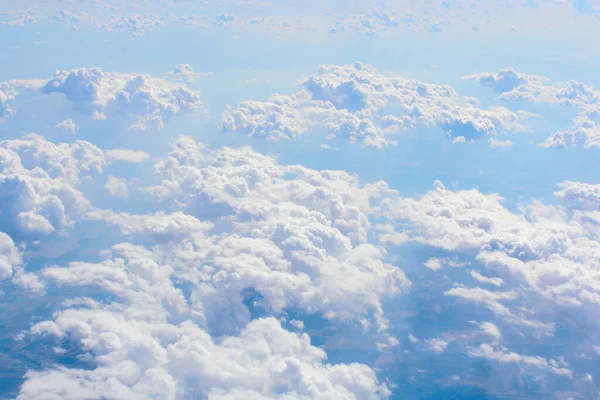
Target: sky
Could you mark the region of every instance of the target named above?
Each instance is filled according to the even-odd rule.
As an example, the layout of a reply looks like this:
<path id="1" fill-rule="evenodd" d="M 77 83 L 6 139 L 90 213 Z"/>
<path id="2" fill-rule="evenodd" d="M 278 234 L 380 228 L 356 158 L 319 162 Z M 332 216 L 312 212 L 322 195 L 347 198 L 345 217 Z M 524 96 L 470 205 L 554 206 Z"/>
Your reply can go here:
<path id="1" fill-rule="evenodd" d="M 600 55 L 600 4 L 595 0 L 483 0 L 479 1 L 331 0 L 13 0 L 0 6 L 0 399 L 37 400 L 72 399 L 342 400 L 419 399 L 600 399 Z"/>

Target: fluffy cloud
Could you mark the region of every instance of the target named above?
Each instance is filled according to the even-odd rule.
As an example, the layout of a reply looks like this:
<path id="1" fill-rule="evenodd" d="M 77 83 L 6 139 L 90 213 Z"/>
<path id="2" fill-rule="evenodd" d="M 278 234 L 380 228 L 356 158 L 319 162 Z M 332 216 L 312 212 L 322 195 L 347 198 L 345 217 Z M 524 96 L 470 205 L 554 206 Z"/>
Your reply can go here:
<path id="1" fill-rule="evenodd" d="M 111 161 L 120 161 L 132 163 L 140 163 L 144 161 L 150 157 L 150 155 L 143 151 L 138 151 L 127 149 L 112 149 L 105 152 L 106 157 Z"/>
<path id="2" fill-rule="evenodd" d="M 600 211 L 600 185 L 594 184 L 588 184 L 580 182 L 567 181 L 558 185 L 563 189 L 555 193 L 556 196 L 564 200 L 565 204 L 571 209 L 575 210 Z"/>
<path id="3" fill-rule="evenodd" d="M 66 119 L 59 123 L 55 125 L 55 128 L 71 134 L 75 134 L 77 131 L 78 127 L 73 121 L 70 117 L 69 119 Z"/>
<path id="4" fill-rule="evenodd" d="M 513 146 L 513 142 L 509 140 L 504 140 L 504 141 L 496 139 L 497 138 L 491 138 L 490 137 L 489 142 L 491 148 L 507 148 Z"/>
<path id="5" fill-rule="evenodd" d="M 178 64 L 173 70 L 168 73 L 168 77 L 173 80 L 180 80 L 185 82 L 192 83 L 196 81 L 202 77 L 210 75 L 210 73 L 204 73 L 195 71 L 193 67 L 189 64 Z"/>
<path id="6" fill-rule="evenodd" d="M 31 10 L 17 10 L 19 11 L 5 12 L 0 12 L 0 26 L 11 27 L 23 26 L 28 25 L 34 24 L 38 22 L 36 16 L 38 12 Z"/>
<path id="7" fill-rule="evenodd" d="M 404 219 L 415 229 L 413 239 L 451 251 L 469 252 L 477 256 L 477 260 L 493 270 L 525 285 L 564 305 L 577 304 L 598 290 L 600 286 L 596 287 L 593 268 L 599 261 L 597 250 L 600 246 L 597 241 L 598 233 L 593 224 L 588 222 L 583 209 L 592 209 L 595 205 L 594 186 L 569 182 L 563 184 L 564 190 L 557 193 L 574 207 L 584 205 L 581 210 L 570 212 L 534 202 L 525 215 L 515 214 L 504 207 L 499 196 L 493 194 L 487 195 L 475 190 L 452 192 L 437 181 L 436 188 L 419 199 L 403 199 L 390 202 L 389 216 Z"/>
<path id="8" fill-rule="evenodd" d="M 31 135 L 23 139 L 8 140 L 0 142 L 0 201 L 2 205 L 0 212 L 0 228 L 14 237 L 47 235 L 57 231 L 63 231 L 72 225 L 76 216 L 89 209 L 90 205 L 77 187 L 81 182 L 103 172 L 104 168 L 115 160 L 138 162 L 148 156 L 144 153 L 139 154 L 130 150 L 113 150 L 105 152 L 86 141 L 78 140 L 71 144 L 54 144 L 37 135 Z"/>
<path id="9" fill-rule="evenodd" d="M 132 14 L 128 15 L 118 14 L 114 14 L 106 24 L 102 25 L 102 28 L 108 31 L 113 31 L 120 29 L 131 31 L 134 36 L 141 36 L 163 25 L 166 21 L 166 17 L 152 14 Z"/>
<path id="10" fill-rule="evenodd" d="M 0 198 L 3 205 L 1 213 L 2 219 L 1 228 L 9 233 L 34 234 L 47 234 L 63 229 L 71 224 L 69 216 L 88 207 L 89 203 L 75 187 L 81 179 L 96 173 L 101 173 L 107 162 L 102 151 L 87 141 L 77 141 L 72 144 L 53 144 L 40 137 L 34 136 L 27 139 L 0 141 Z"/>
<path id="11" fill-rule="evenodd" d="M 388 388 L 379 384 L 373 371 L 362 364 L 325 364 L 325 352 L 310 345 L 310 339 L 307 334 L 298 335 L 284 330 L 274 318 L 254 320 L 236 336 L 225 337 L 217 341 L 191 321 L 184 321 L 176 325 L 160 321 L 140 321 L 117 312 L 101 309 L 73 309 L 59 313 L 54 323 L 34 325 L 33 332 L 48 332 L 58 335 L 69 334 L 80 339 L 85 348 L 93 353 L 98 366 L 91 370 L 60 368 L 28 373 L 19 395 L 18 400 L 35 399 L 45 396 L 92 398 L 96 397 L 173 399 L 177 398 L 238 399 L 360 399 L 371 400 L 387 398 Z"/>
<path id="12" fill-rule="evenodd" d="M 580 115 L 573 119 L 571 126 L 567 129 L 558 131 L 546 139 L 541 145 L 548 148 L 562 148 L 567 149 L 582 144 L 585 149 L 595 148 L 600 150 L 600 125 L 597 121 L 597 118 L 593 119 L 584 115 Z"/>
<path id="13" fill-rule="evenodd" d="M 303 82 L 301 92 L 288 96 L 275 94 L 266 101 L 244 101 L 234 110 L 228 110 L 224 115 L 220 125 L 224 131 L 238 132 L 275 139 L 289 139 L 298 137 L 311 129 L 324 128 L 330 138 L 339 137 L 364 146 L 379 148 L 394 142 L 387 137 L 403 127 L 428 126 L 441 128 L 448 135 L 472 140 L 484 135 L 492 135 L 514 130 L 518 131 L 525 130 L 524 121 L 533 115 L 525 112 L 514 113 L 503 107 L 496 107 L 488 110 L 480 109 L 473 105 L 472 99 L 460 96 L 451 86 L 430 84 L 397 76 L 382 75 L 373 67 L 357 64 L 342 66 L 328 65 L 320 67 L 318 75 L 310 77 Z"/>
<path id="14" fill-rule="evenodd" d="M 13 85 L 8 82 L 0 82 L 0 120 L 13 114 L 14 110 L 10 105 L 18 94 L 16 90 Z"/>
<path id="15" fill-rule="evenodd" d="M 462 79 L 478 81 L 481 85 L 490 87 L 501 94 L 497 98 L 510 101 L 521 100 L 532 102 L 574 107 L 579 110 L 579 115 L 575 117 L 568 129 L 559 131 L 555 133 L 542 143 L 542 147 L 559 148 L 568 148 L 582 144 L 584 148 L 600 148 L 600 91 L 594 89 L 581 82 L 573 81 L 552 83 L 550 79 L 535 75 L 530 75 L 518 73 L 513 69 L 509 68 L 500 70 L 498 74 L 490 73 L 484 73 L 467 76 Z"/>
<path id="16" fill-rule="evenodd" d="M 530 82 L 543 83 L 544 79 L 538 76 L 519 73 L 512 68 L 501 69 L 498 73 L 482 73 L 474 74 L 463 77 L 464 80 L 476 80 L 480 85 L 492 88 L 495 92 L 502 93 L 510 92 L 520 85 L 528 85 Z"/>
<path id="17" fill-rule="evenodd" d="M 197 244 L 185 245 L 173 254 L 179 258 L 186 247 L 191 252 L 185 257 L 212 260 L 211 272 L 206 277 L 219 276 L 218 290 L 204 288 L 198 296 L 215 303 L 210 310 L 239 309 L 239 292 L 246 287 L 252 287 L 262 295 L 264 306 L 277 312 L 289 307 L 299 307 L 309 313 L 320 312 L 331 318 L 358 320 L 368 325 L 368 319 L 373 318 L 380 329 L 385 329 L 386 322 L 381 310 L 381 298 L 393 295 L 409 283 L 400 269 L 382 261 L 382 249 L 368 242 L 369 215 L 380 197 L 389 191 L 383 183 L 361 186 L 355 177 L 339 171 L 314 171 L 298 166 L 281 166 L 273 159 L 254 152 L 247 148 L 233 149 L 225 148 L 217 152 L 208 151 L 190 138 L 182 137 L 175 142 L 175 150 L 154 168 L 164 180 L 161 185 L 148 189 L 157 199 L 199 218 L 207 218 L 231 226 L 232 234 L 220 237 L 212 246 Z M 169 265 L 178 265 L 183 261 L 169 260 Z"/>
<path id="18" fill-rule="evenodd" d="M 331 319 L 356 322 L 390 344 L 397 343 L 385 333 L 388 324 L 382 309 L 382 298 L 393 296 L 410 284 L 400 269 L 382 261 L 384 250 L 369 242 L 370 216 L 383 195 L 391 193 L 385 184 L 359 185 L 357 178 L 340 171 L 316 171 L 297 166 L 284 166 L 247 148 L 211 151 L 187 136 L 176 139 L 172 153 L 154 167 L 162 182 L 148 190 L 157 200 L 182 211 L 141 215 L 91 209 L 85 218 L 118 225 L 127 240 L 102 253 L 102 262 L 71 262 L 65 266 L 49 266 L 38 274 L 51 287 L 94 288 L 99 298 L 71 301 L 51 318 L 32 327 L 31 334 L 48 334 L 78 342 L 97 365 L 91 370 L 57 367 L 28 373 L 18 399 L 38 398 L 40 394 L 140 398 L 181 398 L 187 395 L 210 399 L 249 398 L 380 399 L 389 397 L 389 390 L 378 381 L 373 370 L 361 364 L 326 364 L 325 352 L 311 345 L 308 335 L 287 332 L 274 317 L 251 319 L 248 302 L 265 313 L 285 318 L 287 311 L 299 311 L 301 315 L 317 313 Z M 297 319 L 288 325 L 298 330 L 304 324 Z"/>
<path id="19" fill-rule="evenodd" d="M 124 198 L 128 197 L 128 184 L 127 180 L 110 175 L 109 175 L 106 182 L 104 186 L 104 190 L 111 196 L 116 197 L 120 197 Z"/>
<path id="20" fill-rule="evenodd" d="M 352 31 L 359 34 L 372 35 L 382 32 L 384 32 L 391 28 L 395 28 L 401 25 L 400 17 L 397 13 L 393 12 L 392 13 L 383 11 L 379 12 L 375 11 L 364 15 L 359 15 L 341 16 L 335 18 L 332 25 L 329 30 L 330 33 L 336 33 L 348 31 Z"/>
<path id="21" fill-rule="evenodd" d="M 13 273 L 13 267 L 21 264 L 21 254 L 15 245 L 13 241 L 6 233 L 0 232 L 0 282 L 5 279 L 9 278 Z"/>
<path id="22" fill-rule="evenodd" d="M 495 322 L 508 332 L 529 338 L 536 343 L 562 343 L 564 360 L 536 354 L 538 350 L 535 346 L 519 345 L 503 336 L 495 335 L 494 343 L 481 343 L 473 348 L 471 336 L 459 335 L 454 337 L 466 344 L 469 356 L 545 371 L 569 378 L 573 376 L 567 362 L 579 363 L 574 354 L 588 353 L 597 340 L 596 336 L 587 334 L 596 329 L 600 308 L 600 275 L 596 272 L 600 266 L 599 198 L 597 185 L 565 181 L 556 195 L 564 200 L 565 206 L 549 206 L 535 200 L 520 213 L 513 212 L 502 205 L 502 198 L 494 194 L 484 194 L 476 190 L 451 191 L 437 181 L 435 189 L 416 199 L 406 198 L 389 198 L 383 207 L 388 218 L 398 221 L 397 229 L 408 233 L 408 239 L 471 261 L 462 265 L 469 265 L 470 279 L 456 271 L 448 272 L 455 279 L 444 293 L 448 301 L 456 300 L 458 306 L 465 310 L 480 309 L 478 315 L 492 315 Z M 429 261 L 427 266 L 436 270 L 441 269 L 441 263 Z M 439 280 L 449 279 L 438 272 Z"/>
<path id="23" fill-rule="evenodd" d="M 443 339 L 439 339 L 435 338 L 436 339 L 431 339 L 427 341 L 427 347 L 432 351 L 438 353 L 442 353 L 447 350 L 446 349 L 449 343 Z"/>
<path id="24" fill-rule="evenodd" d="M 116 115 L 131 115 L 139 119 L 131 128 L 144 130 L 150 127 L 162 128 L 166 119 L 181 114 L 193 112 L 199 108 L 201 103 L 197 92 L 189 90 L 185 86 L 145 75 L 110 72 L 105 72 L 98 68 L 83 68 L 70 71 L 63 70 L 57 71 L 54 75 L 40 90 L 45 94 L 62 93 L 77 109 L 98 119 Z"/>
<path id="25" fill-rule="evenodd" d="M 42 80 L 31 79 L 33 80 L 13 80 L 2 82 L 0 82 L 0 123 L 6 118 L 12 115 L 15 111 L 11 106 L 12 103 L 19 94 L 19 90 L 23 89 L 28 90 L 38 90 L 43 84 Z"/>
<path id="26" fill-rule="evenodd" d="M 99 27 L 100 23 L 97 17 L 88 14 L 84 12 L 79 13 L 75 13 L 67 10 L 58 10 L 53 14 L 52 20 L 58 22 L 63 21 L 67 21 L 75 25 L 80 24 L 84 24 L 90 26 Z"/>

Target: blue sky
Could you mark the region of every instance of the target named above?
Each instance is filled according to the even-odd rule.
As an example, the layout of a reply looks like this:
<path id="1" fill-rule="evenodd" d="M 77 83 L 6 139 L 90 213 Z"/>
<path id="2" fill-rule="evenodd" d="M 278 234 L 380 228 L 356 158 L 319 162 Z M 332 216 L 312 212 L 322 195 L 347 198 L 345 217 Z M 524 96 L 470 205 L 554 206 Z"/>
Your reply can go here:
<path id="1" fill-rule="evenodd" d="M 589 1 L 396 1 L 217 1 L 26 1 L 0 6 L 0 117 L 0 312 L 2 316 L 0 398 L 35 399 L 205 399 L 598 398 L 600 339 L 597 334 L 600 291 L 600 162 L 600 52 L 593 42 L 600 29 L 600 4 Z"/>

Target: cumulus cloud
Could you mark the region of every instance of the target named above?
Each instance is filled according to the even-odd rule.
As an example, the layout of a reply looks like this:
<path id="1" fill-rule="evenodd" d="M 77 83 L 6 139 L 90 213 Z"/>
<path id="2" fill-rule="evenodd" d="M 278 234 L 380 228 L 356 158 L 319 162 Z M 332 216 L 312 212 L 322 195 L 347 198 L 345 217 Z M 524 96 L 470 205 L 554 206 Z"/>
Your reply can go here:
<path id="1" fill-rule="evenodd" d="M 442 339 L 435 338 L 427 341 L 426 346 L 432 351 L 437 353 L 441 353 L 445 352 L 447 347 L 450 343 Z"/>
<path id="2" fill-rule="evenodd" d="M 589 184 L 580 182 L 566 181 L 558 185 L 562 190 L 556 192 L 555 195 L 563 200 L 569 208 L 575 210 L 596 211 L 600 211 L 600 185 L 596 184 Z"/>
<path id="3" fill-rule="evenodd" d="M 507 148 L 513 146 L 513 142 L 509 140 L 504 140 L 504 141 L 496 139 L 497 138 L 491 138 L 490 137 L 489 142 L 491 148 Z"/>
<path id="4" fill-rule="evenodd" d="M 264 305 L 276 311 L 289 307 L 299 307 L 309 312 L 320 312 L 328 317 L 352 320 L 373 318 L 381 330 L 387 325 L 381 309 L 381 298 L 395 295 L 409 283 L 400 269 L 383 262 L 381 248 L 368 243 L 368 233 L 371 228 L 368 216 L 380 196 L 390 190 L 383 183 L 361 186 L 355 177 L 340 171 L 314 171 L 298 166 L 281 166 L 274 159 L 254 152 L 247 148 L 237 149 L 224 148 L 216 152 L 208 151 L 188 137 L 180 137 L 174 144 L 174 150 L 167 158 L 156 165 L 155 170 L 163 179 L 162 184 L 148 189 L 158 201 L 169 204 L 199 218 L 229 221 L 235 232 L 234 237 L 223 237 L 211 256 L 218 267 L 213 269 L 226 286 L 214 293 L 206 292 L 207 299 L 219 292 L 219 302 L 235 299 L 243 287 L 252 287 L 262 294 Z M 239 309 L 239 305 L 225 303 L 212 307 L 215 311 L 220 308 Z M 218 254 L 218 247 L 230 254 L 228 261 Z M 198 254 L 191 253 L 188 257 L 202 257 L 203 251 Z M 240 258 L 240 263 L 231 263 L 232 258 Z"/>
<path id="5" fill-rule="evenodd" d="M 472 280 L 457 278 L 444 293 L 446 297 L 457 300 L 456 306 L 465 310 L 480 309 L 480 314 L 494 316 L 494 324 L 512 334 L 528 337 L 536 343 L 559 341 L 566 347 L 563 356 L 571 362 L 578 362 L 574 354 L 590 351 L 595 339 L 586 333 L 597 328 L 597 321 L 600 314 L 600 280 L 596 272 L 600 262 L 600 246 L 597 185 L 569 181 L 562 183 L 556 195 L 564 200 L 565 206 L 549 206 L 537 201 L 522 207 L 521 212 L 513 212 L 503 206 L 501 197 L 495 194 L 484 194 L 477 190 L 451 191 L 438 181 L 434 189 L 419 198 L 388 198 L 382 209 L 388 218 L 399 221 L 396 229 L 408 233 L 408 242 L 413 241 L 473 260 L 468 263 Z M 490 326 L 481 328 L 496 338 L 492 344 L 485 343 L 469 349 L 469 355 L 571 377 L 570 368 L 561 360 L 534 354 L 538 351 L 534 346 L 519 347 L 534 355 L 523 355 L 511 348 L 512 340 L 499 347 L 500 338 Z M 467 346 L 473 346 L 464 334 L 456 339 L 466 341 Z M 570 340 L 561 340 L 566 331 Z M 430 263 L 436 268 L 439 263 Z"/>
<path id="6" fill-rule="evenodd" d="M 117 13 L 111 16 L 110 20 L 106 24 L 102 25 L 102 28 L 107 31 L 114 31 L 118 29 L 122 29 L 130 31 L 135 36 L 141 36 L 163 25 L 166 21 L 166 17 L 152 14 L 135 14 L 125 15 Z"/>
<path id="7" fill-rule="evenodd" d="M 503 69 L 498 73 L 484 73 L 467 76 L 462 79 L 475 80 L 482 85 L 490 87 L 500 94 L 499 99 L 511 101 L 522 100 L 531 102 L 574 107 L 579 111 L 579 115 L 574 118 L 569 128 L 555 133 L 542 143 L 542 147 L 557 148 L 568 148 L 582 144 L 584 148 L 600 148 L 600 91 L 596 90 L 581 82 L 571 80 L 566 82 L 553 82 L 548 78 L 535 75 L 530 75 L 518 73 L 513 68 Z"/>
<path id="8" fill-rule="evenodd" d="M 486 110 L 477 108 L 469 98 L 461 97 L 451 86 L 430 84 L 397 76 L 388 76 L 379 73 L 374 67 L 358 64 L 342 66 L 330 65 L 321 66 L 318 75 L 309 77 L 301 85 L 303 90 L 293 95 L 274 95 L 265 101 L 244 101 L 235 109 L 226 111 L 220 125 L 225 132 L 240 132 L 255 136 L 261 136 L 275 140 L 296 138 L 311 129 L 324 128 L 330 138 L 339 137 L 364 146 L 379 148 L 393 143 L 388 136 L 402 128 L 421 126 L 439 127 L 449 136 L 471 140 L 486 135 L 493 135 L 513 130 L 520 131 L 525 130 L 524 121 L 534 115 L 526 112 L 514 112 L 502 107 L 496 107 Z"/>
<path id="9" fill-rule="evenodd" d="M 71 262 L 64 266 L 48 266 L 39 273 L 40 280 L 55 287 L 94 288 L 100 298 L 72 301 L 55 313 L 52 319 L 33 325 L 31 334 L 52 336 L 78 342 L 96 364 L 92 369 L 56 367 L 27 372 L 18 399 L 38 398 L 40 394 L 142 398 L 181 398 L 187 395 L 211 399 L 232 398 L 381 399 L 389 397 L 389 390 L 379 382 L 373 370 L 361 364 L 327 364 L 324 351 L 311 345 L 309 335 L 287 332 L 274 317 L 251 319 L 246 296 L 268 315 L 285 316 L 288 311 L 300 311 L 299 315 L 320 314 L 331 320 L 352 322 L 391 344 L 397 343 L 389 335 L 381 301 L 398 293 L 410 284 L 400 269 L 383 261 L 383 249 L 369 242 L 371 226 L 369 218 L 384 194 L 392 193 L 383 182 L 361 186 L 357 178 L 341 171 L 317 171 L 298 166 L 285 166 L 248 148 L 210 150 L 188 137 L 178 137 L 171 153 L 154 167 L 161 183 L 147 190 L 160 202 L 179 211 L 142 215 L 90 209 L 84 217 L 117 225 L 127 240 L 102 253 L 101 262 Z M 289 325 L 302 330 L 303 321 L 297 317 Z"/>
<path id="10" fill-rule="evenodd" d="M 89 207 L 89 203 L 76 187 L 80 182 L 94 174 L 102 173 L 103 169 L 109 162 L 99 148 L 86 141 L 77 141 L 72 144 L 54 144 L 36 135 L 23 139 L 7 140 L 0 143 L 0 200 L 2 204 L 0 228 L 10 234 L 25 235 L 47 235 L 56 231 L 62 231 L 73 223 L 71 216 L 81 212 Z"/>
<path id="11" fill-rule="evenodd" d="M 13 267 L 21 264 L 21 254 L 19 250 L 15 245 L 12 239 L 6 233 L 0 232 L 0 282 L 10 277 L 13 273 Z"/>
<path id="12" fill-rule="evenodd" d="M 37 90 L 43 85 L 43 81 L 33 79 L 31 80 L 13 80 L 0 82 L 0 123 L 6 118 L 14 114 L 15 110 L 11 105 L 19 94 L 19 90 Z"/>
<path id="13" fill-rule="evenodd" d="M 76 26 L 79 24 L 83 24 L 89 26 L 98 27 L 101 25 L 98 18 L 89 14 L 84 12 L 76 13 L 72 12 L 68 10 L 57 10 L 52 17 L 52 20 L 57 22 L 66 21 L 75 25 L 72 26 Z"/>
<path id="14" fill-rule="evenodd" d="M 0 12 L 0 26 L 9 27 L 15 27 L 35 24 L 38 22 L 37 17 L 37 12 L 33 10 L 17 10 L 19 11 Z"/>
<path id="15" fill-rule="evenodd" d="M 114 177 L 116 176 L 109 175 L 104 186 L 105 192 L 111 196 L 116 197 L 120 197 L 124 198 L 128 197 L 128 183 L 126 179 L 120 178 Z"/>
<path id="16" fill-rule="evenodd" d="M 596 120 L 584 115 L 580 115 L 575 117 L 571 125 L 568 129 L 559 131 L 553 134 L 544 141 L 541 145 L 542 147 L 553 148 L 560 148 L 567 149 L 582 144 L 585 149 L 595 148 L 600 150 L 600 125 Z"/>
<path id="17" fill-rule="evenodd" d="M 389 390 L 379 383 L 373 370 L 361 364 L 327 364 L 325 352 L 311 345 L 309 335 L 286 332 L 274 318 L 254 320 L 236 336 L 225 337 L 217 341 L 189 320 L 174 325 L 161 320 L 147 321 L 102 308 L 98 309 L 73 309 L 59 313 L 55 322 L 37 324 L 32 330 L 37 333 L 47 332 L 58 335 L 68 334 L 80 338 L 82 344 L 93 354 L 98 366 L 90 370 L 58 368 L 28 373 L 17 398 L 21 400 L 38 398 L 50 395 L 61 397 L 67 394 L 74 397 L 179 398 L 235 399 L 359 399 L 372 400 L 388 398 Z"/>
<path id="18" fill-rule="evenodd" d="M 69 119 L 66 119 L 59 123 L 55 125 L 55 128 L 71 134 L 75 134 L 77 131 L 78 127 L 73 121 L 70 117 Z"/>
<path id="19" fill-rule="evenodd" d="M 178 64 L 173 70 L 168 73 L 168 78 L 175 80 L 180 80 L 185 82 L 192 83 L 203 77 L 211 75 L 210 73 L 204 73 L 195 71 L 193 67 L 189 64 Z"/>
<path id="20" fill-rule="evenodd" d="M 381 32 L 385 32 L 389 29 L 398 27 L 401 23 L 399 15 L 396 12 L 374 11 L 364 15 L 336 16 L 328 32 L 333 34 L 347 31 L 351 31 L 360 34 L 371 35 L 375 35 Z"/>
<path id="21" fill-rule="evenodd" d="M 75 108 L 97 119 L 118 115 L 133 116 L 138 120 L 131 128 L 144 130 L 150 127 L 162 128 L 166 120 L 177 115 L 194 112 L 201 105 L 198 93 L 188 89 L 181 84 L 166 81 L 146 75 L 105 72 L 98 68 L 82 68 L 69 71 L 63 70 L 57 71 L 54 75 L 40 90 L 45 94 L 60 93 L 74 104 Z"/>
<path id="22" fill-rule="evenodd" d="M 544 82 L 543 78 L 533 75 L 528 75 L 519 73 L 512 68 L 505 68 L 496 73 L 480 73 L 469 75 L 462 78 L 465 80 L 476 80 L 480 85 L 492 88 L 495 92 L 502 93 L 510 92 L 519 86 L 527 84 L 531 81 L 540 82 Z"/>
<path id="23" fill-rule="evenodd" d="M 139 151 L 128 149 L 113 149 L 105 151 L 105 156 L 111 161 L 120 161 L 132 163 L 139 163 L 143 162 L 151 156 L 143 151 Z"/>
<path id="24" fill-rule="evenodd" d="M 13 114 L 14 110 L 11 106 L 11 104 L 14 100 L 18 94 L 15 88 L 8 82 L 0 82 L 0 121 L 5 118 Z"/>

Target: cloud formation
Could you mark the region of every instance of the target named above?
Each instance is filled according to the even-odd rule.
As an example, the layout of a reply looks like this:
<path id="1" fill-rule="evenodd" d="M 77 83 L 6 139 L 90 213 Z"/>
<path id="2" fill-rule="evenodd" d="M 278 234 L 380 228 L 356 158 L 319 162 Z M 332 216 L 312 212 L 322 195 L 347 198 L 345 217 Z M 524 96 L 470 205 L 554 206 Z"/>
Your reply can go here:
<path id="1" fill-rule="evenodd" d="M 3 232 L 0 232 L 0 282 L 12 276 L 13 272 L 13 267 L 21 264 L 21 253 L 14 243 L 10 236 Z"/>
<path id="2" fill-rule="evenodd" d="M 592 148 L 600 148 L 600 91 L 594 89 L 581 82 L 571 80 L 566 82 L 553 82 L 548 78 L 536 75 L 519 73 L 511 68 L 506 68 L 497 73 L 483 73 L 466 76 L 462 79 L 478 81 L 481 85 L 490 87 L 499 94 L 498 99 L 510 101 L 523 101 L 573 107 L 579 111 L 579 115 L 574 118 L 569 129 L 561 130 L 548 137 L 541 145 L 550 148 L 568 148 L 580 145 L 587 149 Z"/>
<path id="3" fill-rule="evenodd" d="M 67 144 L 56 145 L 40 137 L 35 136 L 28 139 L 7 140 L 0 143 L 0 198 L 3 206 L 1 213 L 2 221 L 0 225 L 6 233 L 21 235 L 45 235 L 64 229 L 72 224 L 70 216 L 87 208 L 90 204 L 75 187 L 81 179 L 96 173 L 101 173 L 107 162 L 102 151 L 87 141 L 77 141 L 71 145 Z"/>
<path id="4" fill-rule="evenodd" d="M 44 94 L 60 93 L 73 103 L 76 109 L 89 115 L 95 119 L 101 119 L 119 114 L 136 117 L 138 121 L 131 128 L 144 130 L 150 127 L 163 128 L 165 120 L 177 115 L 194 112 L 201 105 L 198 93 L 188 89 L 183 85 L 144 75 L 109 72 L 105 72 L 98 68 L 82 68 L 69 71 L 64 70 L 58 71 L 53 76 L 41 89 Z"/>
<path id="5" fill-rule="evenodd" d="M 519 348 L 507 349 L 511 341 L 500 339 L 505 348 L 493 343 L 485 342 L 473 347 L 470 339 L 464 339 L 470 357 L 477 357 L 539 369 L 569 378 L 574 376 L 569 364 L 580 362 L 575 355 L 588 353 L 598 339 L 585 333 L 589 329 L 596 329 L 596 323 L 600 310 L 600 280 L 596 271 L 600 263 L 600 246 L 597 185 L 565 181 L 556 195 L 565 201 L 565 206 L 548 206 L 536 200 L 522 209 L 522 213 L 514 213 L 502 205 L 502 198 L 495 194 L 485 194 L 475 190 L 451 191 L 437 181 L 435 189 L 416 199 L 406 198 L 390 198 L 384 207 L 387 217 L 398 222 L 398 230 L 408 231 L 408 240 L 446 251 L 466 261 L 462 264 L 470 267 L 471 282 L 465 278 L 457 281 L 444 293 L 446 297 L 456 299 L 464 308 L 468 304 L 488 311 L 506 331 L 529 337 L 536 343 L 552 343 L 567 332 L 569 340 L 561 342 L 564 348 L 560 358 L 537 355 L 535 347 L 522 345 L 520 349 L 533 354 L 519 354 Z M 429 267 L 439 275 L 442 266 L 429 262 Z"/>
<path id="6" fill-rule="evenodd" d="M 244 287 L 252 287 L 262 295 L 264 306 L 277 312 L 287 307 L 298 307 L 310 313 L 322 313 L 329 318 L 360 321 L 368 325 L 371 318 L 379 329 L 385 329 L 386 321 L 382 313 L 381 300 L 397 293 L 409 283 L 400 269 L 382 261 L 382 249 L 369 243 L 368 234 L 371 228 L 368 216 L 377 200 L 389 190 L 383 183 L 361 186 L 355 177 L 340 171 L 315 171 L 298 166 L 281 166 L 272 158 L 261 155 L 247 148 L 237 149 L 224 148 L 216 152 L 206 151 L 204 146 L 187 137 L 180 137 L 174 144 L 174 151 L 165 159 L 156 164 L 155 170 L 163 179 L 162 184 L 149 189 L 159 202 L 168 204 L 198 218 L 232 224 L 232 236 L 223 236 L 207 255 L 200 247 L 187 257 L 213 258 L 213 271 L 209 275 L 220 276 L 219 290 L 206 292 L 203 296 L 219 296 L 219 300 L 228 302 L 209 308 L 215 311 L 224 307 L 229 310 L 239 309 L 241 304 L 232 304 Z M 230 254 L 226 259 L 221 253 Z"/>
<path id="7" fill-rule="evenodd" d="M 65 266 L 48 266 L 38 274 L 43 283 L 52 287 L 93 288 L 98 298 L 74 299 L 52 317 L 31 327 L 31 335 L 48 335 L 77 342 L 95 363 L 93 369 L 55 367 L 28 372 L 17 399 L 33 399 L 45 394 L 87 397 L 102 396 L 137 398 L 182 398 L 187 395 L 213 399 L 247 398 L 366 399 L 386 399 L 390 393 L 371 369 L 361 364 L 327 364 L 325 352 L 311 345 L 308 335 L 286 331 L 288 311 L 301 316 L 315 314 L 369 332 L 389 347 L 398 343 L 386 333 L 388 323 L 382 310 L 382 299 L 396 295 L 410 284 L 400 269 L 383 261 L 384 249 L 369 242 L 370 216 L 383 195 L 391 192 L 384 183 L 360 185 L 357 178 L 341 171 L 317 171 L 298 166 L 285 166 L 248 148 L 210 150 L 188 137 L 179 137 L 173 144 L 173 151 L 154 166 L 161 183 L 147 190 L 161 203 L 180 211 L 142 215 L 90 209 L 84 218 L 118 225 L 125 240 L 102 253 L 99 262 L 72 261 Z M 297 319 L 289 322 L 291 329 L 302 330 L 303 322 Z M 250 309 L 262 310 L 266 316 L 252 319 Z"/>
<path id="8" fill-rule="evenodd" d="M 172 80 L 178 80 L 183 81 L 189 83 L 194 83 L 202 77 L 212 75 L 209 73 L 198 72 L 189 64 L 178 64 L 173 70 L 168 73 L 167 77 Z"/>
<path id="9" fill-rule="evenodd" d="M 303 90 L 293 95 L 274 95 L 265 101 L 244 101 L 236 108 L 225 113 L 220 125 L 225 132 L 239 132 L 276 140 L 297 138 L 311 129 L 325 130 L 328 139 L 341 138 L 362 146 L 378 148 L 395 143 L 388 137 L 399 130 L 421 126 L 436 127 L 443 130 L 447 135 L 467 141 L 487 135 L 494 135 L 513 130 L 518 131 L 526 130 L 525 121 L 534 115 L 523 111 L 513 112 L 500 106 L 486 110 L 477 108 L 473 99 L 460 96 L 451 86 L 430 84 L 397 76 L 382 75 L 374 67 L 358 64 L 342 66 L 330 65 L 321 66 L 318 75 L 307 78 L 301 85 Z"/>

